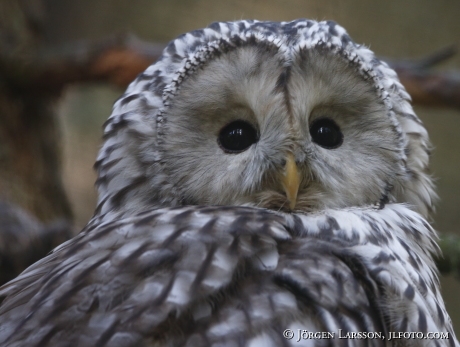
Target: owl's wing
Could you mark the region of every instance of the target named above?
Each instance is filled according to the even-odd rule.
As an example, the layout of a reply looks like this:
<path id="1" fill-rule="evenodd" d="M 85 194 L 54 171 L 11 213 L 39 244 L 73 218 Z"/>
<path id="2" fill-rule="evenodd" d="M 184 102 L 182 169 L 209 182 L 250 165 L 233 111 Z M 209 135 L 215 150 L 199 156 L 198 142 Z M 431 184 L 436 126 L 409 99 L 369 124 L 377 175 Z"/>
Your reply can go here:
<path id="1" fill-rule="evenodd" d="M 152 211 L 120 221 L 107 223 L 83 232 L 28 269 L 17 278 L 0 289 L 0 346 L 199 346 L 222 345 L 279 346 L 301 344 L 337 346 L 382 346 L 389 343 L 385 334 L 395 325 L 388 321 L 390 310 L 404 313 L 418 307 L 419 311 L 413 311 L 419 322 L 422 315 L 426 318 L 425 324 L 412 322 L 412 317 L 407 317 L 406 329 L 431 328 L 439 322 L 439 316 L 446 317 L 443 305 L 429 287 L 423 294 L 415 284 L 412 290 L 397 297 L 399 287 L 406 288 L 412 279 L 398 268 L 406 266 L 404 253 L 399 259 L 385 259 L 385 245 L 372 244 L 369 251 L 358 249 L 367 246 L 360 233 L 377 221 L 361 211 L 344 211 L 341 218 L 324 214 L 308 216 L 282 215 L 259 209 L 236 207 L 185 207 Z M 341 339 L 348 332 L 367 332 L 380 333 L 385 337 Z M 434 318 L 429 317 L 428 299 L 441 307 Z M 291 340 L 283 337 L 283 330 L 290 328 L 295 333 Z M 437 345 L 448 345 L 456 341 L 453 335 L 450 340 L 436 340 Z M 332 332 L 334 337 L 313 335 L 307 332 Z M 380 254 L 381 261 L 369 260 L 370 252 L 374 258 Z M 451 332 L 450 322 L 443 321 L 443 325 Z M 387 307 L 398 302 L 405 307 Z"/>

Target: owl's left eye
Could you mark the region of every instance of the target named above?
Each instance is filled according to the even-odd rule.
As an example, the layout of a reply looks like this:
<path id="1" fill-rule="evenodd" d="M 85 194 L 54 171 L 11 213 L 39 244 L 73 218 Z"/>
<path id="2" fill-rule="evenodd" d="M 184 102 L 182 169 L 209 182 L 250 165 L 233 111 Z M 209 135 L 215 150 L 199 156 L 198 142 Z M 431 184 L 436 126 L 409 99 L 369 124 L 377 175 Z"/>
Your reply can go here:
<path id="1" fill-rule="evenodd" d="M 225 152 L 230 153 L 239 153 L 244 151 L 250 147 L 250 146 L 258 141 L 258 134 L 256 129 L 249 123 L 241 120 L 237 120 L 229 124 L 222 129 L 221 130 L 218 137 L 218 142 L 220 146 Z"/>
<path id="2" fill-rule="evenodd" d="M 343 135 L 339 127 L 332 119 L 326 118 L 321 118 L 314 121 L 310 127 L 310 134 L 313 141 L 322 147 L 328 149 L 333 149 L 339 147 L 343 142 Z"/>

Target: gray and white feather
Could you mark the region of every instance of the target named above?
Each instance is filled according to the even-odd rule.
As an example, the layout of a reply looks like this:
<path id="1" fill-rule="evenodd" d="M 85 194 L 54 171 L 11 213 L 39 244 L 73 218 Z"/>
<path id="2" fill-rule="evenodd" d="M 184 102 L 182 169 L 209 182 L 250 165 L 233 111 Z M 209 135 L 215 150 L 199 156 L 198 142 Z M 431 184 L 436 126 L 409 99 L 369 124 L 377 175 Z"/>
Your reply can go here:
<path id="1" fill-rule="evenodd" d="M 439 290 L 439 282 L 432 256 L 438 252 L 435 232 L 425 220 L 432 211 L 436 197 L 428 168 L 430 146 L 427 132 L 410 105 L 410 98 L 392 69 L 365 47 L 353 42 L 342 27 L 332 22 L 300 20 L 289 22 L 242 21 L 214 23 L 207 28 L 182 35 L 166 47 L 161 58 L 138 77 L 115 104 L 112 115 L 105 124 L 104 143 L 97 160 L 99 202 L 93 218 L 78 236 L 67 242 L 0 289 L 0 344 L 4 346 L 231 346 L 459 346 Z M 289 340 L 282 336 L 285 329 L 335 333 L 334 339 Z M 389 332 L 445 333 L 443 338 L 389 340 Z M 384 339 L 338 339 L 339 332 L 382 332 Z"/>

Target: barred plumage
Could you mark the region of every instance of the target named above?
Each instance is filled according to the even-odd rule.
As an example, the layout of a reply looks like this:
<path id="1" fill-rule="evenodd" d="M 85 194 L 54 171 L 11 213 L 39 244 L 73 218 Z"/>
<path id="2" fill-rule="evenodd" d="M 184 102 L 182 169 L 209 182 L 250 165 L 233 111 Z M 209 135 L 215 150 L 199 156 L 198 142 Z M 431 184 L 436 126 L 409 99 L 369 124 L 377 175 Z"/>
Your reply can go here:
<path id="1" fill-rule="evenodd" d="M 370 331 L 387 333 L 391 331 L 445 331 L 454 336 L 444 309 L 430 252 L 437 252 L 433 231 L 419 215 L 401 205 L 388 205 L 382 210 L 371 208 L 357 208 L 345 210 L 328 210 L 306 216 L 271 212 L 261 209 L 238 207 L 188 207 L 155 210 L 118 221 L 107 222 L 91 230 L 83 230 L 78 236 L 59 247 L 49 256 L 33 265 L 17 279 L 3 287 L 1 294 L 9 297 L 1 306 L 2 323 L 0 333 L 7 344 L 19 341 L 28 346 L 107 345 L 147 346 L 156 344 L 205 346 L 215 344 L 250 343 L 265 335 L 278 346 L 290 343 L 281 336 L 284 328 L 337 332 Z M 386 345 L 383 340 L 366 340 L 351 345 Z M 386 306 L 380 303 L 382 296 L 387 296 Z M 428 339 L 423 345 L 430 345 L 434 342 Z M 449 345 L 440 340 L 438 345 Z"/>

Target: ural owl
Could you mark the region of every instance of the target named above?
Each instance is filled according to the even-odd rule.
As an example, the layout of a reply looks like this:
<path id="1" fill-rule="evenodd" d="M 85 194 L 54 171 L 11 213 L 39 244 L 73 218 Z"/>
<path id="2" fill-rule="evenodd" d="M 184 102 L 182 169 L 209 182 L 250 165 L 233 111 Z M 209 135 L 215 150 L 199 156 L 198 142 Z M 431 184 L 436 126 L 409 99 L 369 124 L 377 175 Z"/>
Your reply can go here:
<path id="1" fill-rule="evenodd" d="M 0 345 L 5 346 L 453 346 L 458 346 L 441 294 L 432 254 L 437 253 L 436 234 L 425 219 L 432 209 L 435 195 L 428 171 L 429 143 L 427 132 L 409 104 L 410 99 L 393 70 L 365 47 L 354 43 L 343 28 L 332 22 L 298 20 L 283 23 L 251 21 L 223 22 L 182 35 L 168 45 L 160 59 L 137 78 L 115 104 L 112 115 L 105 124 L 104 143 L 96 163 L 99 201 L 93 218 L 78 236 L 60 246 L 0 289 Z"/>

